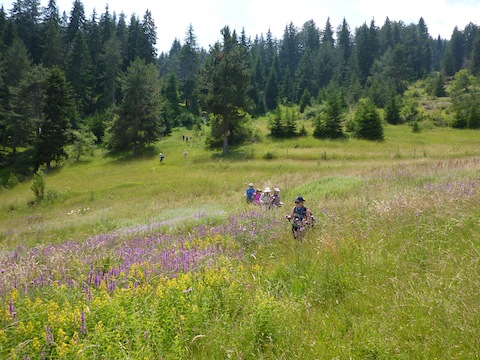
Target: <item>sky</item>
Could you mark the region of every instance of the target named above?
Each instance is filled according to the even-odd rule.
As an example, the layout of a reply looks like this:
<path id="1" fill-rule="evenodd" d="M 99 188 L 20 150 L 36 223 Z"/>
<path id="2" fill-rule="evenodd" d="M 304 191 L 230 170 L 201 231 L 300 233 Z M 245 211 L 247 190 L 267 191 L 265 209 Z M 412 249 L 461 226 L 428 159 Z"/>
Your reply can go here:
<path id="1" fill-rule="evenodd" d="M 306 21 L 313 20 L 319 28 L 323 29 L 328 17 L 334 30 L 340 25 L 345 18 L 353 34 L 355 28 L 374 19 L 377 26 L 382 26 L 387 17 L 392 21 L 402 21 L 407 24 L 417 23 L 422 16 L 425 21 L 430 35 L 435 38 L 439 36 L 449 40 L 455 26 L 462 30 L 471 22 L 479 26 L 480 0 L 403 0 L 399 1 L 379 0 L 181 0 L 174 1 L 170 0 L 83 0 L 86 17 L 90 18 L 95 8 L 97 14 L 103 14 L 108 3 L 109 12 L 124 13 L 127 17 L 127 25 L 132 14 L 136 14 L 141 20 L 147 9 L 151 11 L 157 30 L 157 48 L 159 53 L 169 51 L 175 37 L 183 44 L 188 26 L 192 25 L 198 45 L 208 50 L 209 46 L 222 39 L 219 31 L 226 25 L 240 33 L 243 28 L 247 36 L 253 38 L 257 35 L 266 34 L 269 29 L 275 38 L 281 39 L 286 26 L 291 22 L 299 29 Z M 65 11 L 68 17 L 73 7 L 73 0 L 55 0 L 61 14 Z M 12 7 L 12 1 L 0 0 L 7 13 Z M 49 0 L 41 0 L 41 5 L 46 6 Z"/>

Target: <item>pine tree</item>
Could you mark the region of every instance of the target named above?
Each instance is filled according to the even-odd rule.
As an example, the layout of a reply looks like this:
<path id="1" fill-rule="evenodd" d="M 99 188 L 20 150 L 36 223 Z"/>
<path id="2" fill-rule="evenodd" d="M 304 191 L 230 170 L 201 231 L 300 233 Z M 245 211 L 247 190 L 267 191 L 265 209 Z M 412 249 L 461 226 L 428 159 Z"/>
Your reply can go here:
<path id="1" fill-rule="evenodd" d="M 146 61 L 147 64 L 152 63 L 153 65 L 156 61 L 157 56 L 156 49 L 157 36 L 156 33 L 156 28 L 152 14 L 150 10 L 146 10 L 141 25 L 141 29 L 140 40 L 138 46 L 138 56 Z"/>
<path id="2" fill-rule="evenodd" d="M 192 25 L 190 23 L 185 39 L 185 43 L 180 52 L 180 75 L 181 73 L 180 82 L 181 86 L 180 87 L 185 103 L 186 108 L 194 112 L 198 112 L 195 105 L 197 102 L 194 96 L 196 89 L 196 77 L 198 73 L 199 61 L 198 49 L 196 39 Z"/>
<path id="3" fill-rule="evenodd" d="M 63 63 L 62 35 L 60 25 L 60 19 L 58 9 L 55 0 L 50 0 L 44 14 L 44 24 L 45 28 L 44 39 L 45 37 L 42 62 L 45 67 L 50 68 L 56 65 L 60 67 Z"/>
<path id="4" fill-rule="evenodd" d="M 72 87 L 75 103 L 81 114 L 87 114 L 91 112 L 92 82 L 93 82 L 92 73 L 92 65 L 84 33 L 79 30 L 76 34 L 70 50 L 67 56 L 67 68 L 66 66 L 67 77 Z M 71 124 L 75 126 L 76 128 L 76 124 Z"/>
<path id="5" fill-rule="evenodd" d="M 470 59 L 470 65 L 471 73 L 474 75 L 479 76 L 480 74 L 480 31 L 478 31 L 473 43 L 472 48 Z"/>
<path id="6" fill-rule="evenodd" d="M 35 134 L 38 134 L 39 126 L 43 118 L 44 114 L 46 78 L 47 73 L 45 69 L 42 65 L 35 65 L 26 73 L 17 86 L 12 89 L 11 114 L 11 118 L 10 127 L 6 129 L 10 134 L 10 140 L 9 144 L 15 153 L 17 147 L 28 147 L 34 142 Z"/>
<path id="7" fill-rule="evenodd" d="M 131 149 L 134 158 L 139 147 L 147 145 L 157 140 L 164 133 L 165 127 L 165 122 L 161 115 L 162 98 L 161 95 L 161 86 L 158 77 L 158 68 L 153 64 L 146 64 L 145 60 L 140 58 L 135 60 L 127 70 L 122 87 L 123 98 L 118 110 L 118 116 L 115 120 L 111 130 L 111 147 L 122 150 Z"/>
<path id="8" fill-rule="evenodd" d="M 307 106 L 311 106 L 312 104 L 312 97 L 308 89 L 305 89 L 300 100 L 300 113 L 303 113 Z"/>
<path id="9" fill-rule="evenodd" d="M 368 98 L 361 98 L 358 104 L 358 107 L 355 113 L 354 118 L 355 128 L 354 135 L 358 138 L 368 140 L 383 140 L 384 136 L 383 129 L 380 116 L 373 102 Z"/>
<path id="10" fill-rule="evenodd" d="M 278 105 L 278 99 L 280 92 L 279 88 L 279 84 L 277 66 L 273 65 L 270 69 L 270 74 L 269 74 L 265 88 L 265 103 L 267 110 L 271 110 L 275 109 Z M 279 63 L 276 56 L 274 62 Z"/>
<path id="11" fill-rule="evenodd" d="M 270 127 L 270 135 L 275 138 L 281 138 L 285 136 L 285 125 L 284 120 L 282 114 L 282 108 L 283 107 L 279 106 L 273 111 L 273 118 Z"/>
<path id="12" fill-rule="evenodd" d="M 74 39 L 79 31 L 84 33 L 86 20 L 85 13 L 83 3 L 79 0 L 74 0 L 73 6 L 68 24 L 66 31 L 66 41 L 69 47 L 73 43 Z"/>
<path id="13" fill-rule="evenodd" d="M 49 171 L 52 160 L 57 162 L 66 155 L 64 147 L 68 142 L 68 134 L 70 127 L 70 119 L 76 117 L 74 105 L 71 96 L 71 90 L 64 74 L 59 68 L 54 67 L 49 70 L 46 81 L 45 99 L 45 104 L 43 110 L 44 116 L 39 124 L 37 136 L 34 149 L 34 159 L 35 171 L 44 163 Z"/>
<path id="14" fill-rule="evenodd" d="M 343 115 L 342 95 L 340 89 L 333 89 L 330 85 L 325 105 L 325 109 L 316 120 L 316 124 L 313 135 L 317 138 L 325 138 L 336 139 L 345 137 L 342 127 Z"/>
<path id="15" fill-rule="evenodd" d="M 390 93 L 388 97 L 387 102 L 385 108 L 385 121 L 390 124 L 396 125 L 401 123 L 400 108 L 401 110 L 400 101 L 400 100 L 395 93 Z"/>
<path id="16" fill-rule="evenodd" d="M 238 42 L 235 31 L 232 33 L 227 25 L 222 29 L 221 33 L 223 37 L 223 43 L 217 42 L 211 50 L 211 61 L 209 64 L 207 73 L 208 91 L 205 101 L 205 108 L 216 117 L 217 126 L 212 129 L 212 143 L 216 143 L 216 139 L 221 138 L 222 140 L 223 155 L 227 155 L 229 143 L 236 133 L 242 132 L 242 128 L 245 124 L 245 119 L 246 111 L 250 110 L 252 104 L 251 100 L 248 96 L 251 86 L 250 79 L 250 75 L 245 58 L 242 55 L 243 50 Z"/>
<path id="17" fill-rule="evenodd" d="M 171 72 L 167 78 L 162 93 L 165 99 L 164 108 L 164 114 L 167 124 L 167 131 L 170 131 L 173 126 L 179 126 L 178 118 L 180 114 L 179 97 L 178 85 L 176 76 L 175 72 Z"/>
<path id="18" fill-rule="evenodd" d="M 123 58 L 121 53 L 120 44 L 117 38 L 114 36 L 104 44 L 103 51 L 99 57 L 99 61 L 101 68 L 100 77 L 102 93 L 100 94 L 99 109 L 105 109 L 116 104 L 117 103 L 118 81 L 120 75 Z"/>

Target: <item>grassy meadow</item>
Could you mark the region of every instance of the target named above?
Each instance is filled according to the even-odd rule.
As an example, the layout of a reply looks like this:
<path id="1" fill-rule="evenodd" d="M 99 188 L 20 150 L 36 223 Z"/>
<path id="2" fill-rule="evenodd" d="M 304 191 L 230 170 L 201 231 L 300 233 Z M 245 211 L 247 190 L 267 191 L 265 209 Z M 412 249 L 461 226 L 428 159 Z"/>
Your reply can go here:
<path id="1" fill-rule="evenodd" d="M 134 160 L 127 156 L 115 156 L 100 149 L 90 158 L 66 162 L 46 175 L 46 198 L 35 204 L 30 180 L 0 192 L 0 359 L 480 359 L 480 135 L 479 131 L 432 127 L 415 134 L 408 125 L 386 126 L 384 142 L 371 142 L 358 140 L 320 141 L 310 136 L 286 140 L 273 140 L 263 135 L 260 141 L 233 149 L 228 159 L 204 148 L 203 134 L 179 129 Z M 297 195 L 303 195 L 318 221 L 301 241 L 294 240 L 285 217 Z M 286 207 L 269 211 L 245 204 L 243 195 L 249 181 L 257 187 L 279 187 Z M 265 134 L 265 121 L 257 122 L 259 134 Z M 167 156 L 161 165 L 158 156 L 161 150 Z M 10 171 L 4 168 L 0 175 L 7 180 Z M 193 137 L 188 143 L 182 141 L 182 134 Z"/>

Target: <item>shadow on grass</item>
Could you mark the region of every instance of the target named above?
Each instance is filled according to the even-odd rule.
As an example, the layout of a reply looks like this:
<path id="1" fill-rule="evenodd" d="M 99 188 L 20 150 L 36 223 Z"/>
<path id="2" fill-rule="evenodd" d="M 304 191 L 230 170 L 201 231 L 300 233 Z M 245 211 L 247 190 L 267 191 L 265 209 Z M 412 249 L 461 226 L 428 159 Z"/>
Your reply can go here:
<path id="1" fill-rule="evenodd" d="M 159 152 L 158 153 L 158 148 L 154 145 L 148 145 L 150 146 L 141 147 L 137 148 L 135 157 L 132 156 L 132 151 L 130 150 L 127 151 L 123 150 L 110 150 L 105 153 L 103 157 L 111 159 L 114 162 L 126 163 L 134 160 L 145 159 L 150 159 L 157 156 Z"/>
<path id="2" fill-rule="evenodd" d="M 215 152 L 211 155 L 211 159 L 216 160 L 242 161 L 250 159 L 252 159 L 252 151 L 248 150 L 249 149 L 235 148 L 230 148 L 228 154 L 224 155 L 221 151 L 219 152 Z"/>

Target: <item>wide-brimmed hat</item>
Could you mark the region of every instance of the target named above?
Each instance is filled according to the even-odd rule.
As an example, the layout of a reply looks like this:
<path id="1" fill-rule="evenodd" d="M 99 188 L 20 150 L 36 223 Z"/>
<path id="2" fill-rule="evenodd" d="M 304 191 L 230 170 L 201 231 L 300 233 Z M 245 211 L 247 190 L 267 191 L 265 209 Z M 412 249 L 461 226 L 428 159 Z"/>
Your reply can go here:
<path id="1" fill-rule="evenodd" d="M 253 183 L 248 183 L 250 184 L 247 186 L 252 187 L 255 185 Z"/>
<path id="2" fill-rule="evenodd" d="M 264 191 L 265 192 L 271 192 L 270 188 L 268 187 L 266 187 Z"/>
<path id="3" fill-rule="evenodd" d="M 295 200 L 295 202 L 299 202 L 297 201 L 301 202 L 304 202 L 305 201 L 303 197 L 301 196 L 297 196 Z"/>
<path id="4" fill-rule="evenodd" d="M 277 186 L 277 188 L 274 188 L 275 193 L 276 192 L 280 192 L 280 190 Z"/>

